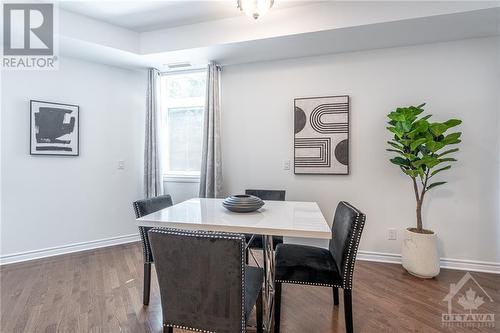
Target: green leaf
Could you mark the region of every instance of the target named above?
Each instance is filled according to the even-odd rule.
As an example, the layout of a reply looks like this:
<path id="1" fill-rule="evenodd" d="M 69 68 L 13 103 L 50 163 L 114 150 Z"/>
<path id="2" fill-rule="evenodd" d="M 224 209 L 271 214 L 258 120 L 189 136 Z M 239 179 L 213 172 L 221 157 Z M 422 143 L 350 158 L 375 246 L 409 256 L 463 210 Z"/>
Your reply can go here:
<path id="1" fill-rule="evenodd" d="M 430 155 L 425 155 L 427 156 L 424 156 L 419 160 L 412 162 L 412 165 L 416 167 L 426 166 L 428 168 L 432 168 L 438 164 L 440 163 L 439 159 L 435 157 Z"/>
<path id="2" fill-rule="evenodd" d="M 418 147 L 418 150 L 424 155 L 429 155 L 431 152 L 426 146 L 422 145 Z"/>
<path id="3" fill-rule="evenodd" d="M 417 168 L 423 165 L 424 163 L 425 165 L 425 161 L 422 159 L 414 161 L 411 164 L 415 167 Z"/>
<path id="4" fill-rule="evenodd" d="M 454 158 L 441 158 L 440 160 L 439 158 L 439 163 L 448 162 L 454 162 L 458 161 Z"/>
<path id="5" fill-rule="evenodd" d="M 423 112 L 425 110 L 421 107 L 424 105 L 422 105 L 415 107 L 416 106 L 412 106 L 408 107 L 409 113 L 414 116 L 415 116 Z M 425 106 L 425 103 L 424 104 Z"/>
<path id="6" fill-rule="evenodd" d="M 410 149 L 413 150 L 414 150 L 419 146 L 427 141 L 427 139 L 425 138 L 421 138 L 419 139 L 418 139 L 414 141 L 410 144 Z"/>
<path id="7" fill-rule="evenodd" d="M 429 126 L 429 123 L 424 119 L 420 119 L 413 124 L 415 124 L 415 128 L 420 130 L 421 131 L 427 131 Z"/>
<path id="8" fill-rule="evenodd" d="M 403 146 L 407 147 L 411 146 L 410 145 L 413 141 L 414 140 L 406 139 L 399 139 L 399 141 Z"/>
<path id="9" fill-rule="evenodd" d="M 436 182 L 434 183 L 433 183 L 428 186 L 427 186 L 426 190 L 429 190 L 435 187 L 445 184 L 447 182 Z"/>
<path id="10" fill-rule="evenodd" d="M 387 141 L 388 144 L 397 149 L 402 150 L 404 149 L 404 146 L 401 145 L 396 142 L 392 141 Z"/>
<path id="11" fill-rule="evenodd" d="M 392 112 L 388 114 L 388 118 L 395 121 L 405 121 L 406 119 L 405 115 L 401 113 L 396 111 L 397 112 Z"/>
<path id="12" fill-rule="evenodd" d="M 457 119 L 451 119 L 443 123 L 449 128 L 454 127 L 461 124 L 462 122 L 461 120 Z"/>
<path id="13" fill-rule="evenodd" d="M 417 171 L 420 177 L 423 178 L 425 176 L 424 169 L 423 167 L 419 168 L 418 167 Z"/>
<path id="14" fill-rule="evenodd" d="M 422 116 L 421 120 L 425 120 L 429 119 L 432 115 L 427 115 L 423 117 Z"/>
<path id="15" fill-rule="evenodd" d="M 390 149 L 386 149 L 386 151 L 393 152 L 397 153 L 403 156 L 405 156 L 404 152 L 400 151 L 402 150 Z"/>
<path id="16" fill-rule="evenodd" d="M 410 162 L 405 159 L 401 157 L 395 157 L 391 159 L 390 158 L 390 162 L 392 162 L 394 164 L 402 166 L 409 166 Z"/>
<path id="17" fill-rule="evenodd" d="M 460 137 L 462 133 L 460 132 L 456 132 L 445 136 L 445 137 L 443 140 L 444 143 L 446 144 L 450 144 L 459 143 L 457 142 Z"/>
<path id="18" fill-rule="evenodd" d="M 387 143 L 397 149 L 399 149 L 403 150 L 404 146 L 403 148 L 403 145 L 398 142 L 394 141 L 387 141 Z"/>
<path id="19" fill-rule="evenodd" d="M 401 125 L 404 132 L 410 132 L 412 127 L 412 123 L 409 121 L 403 121 L 405 122 L 401 122 Z"/>
<path id="20" fill-rule="evenodd" d="M 439 154 L 438 157 L 441 157 L 445 155 L 459 151 L 459 148 L 453 148 L 455 149 L 450 149 L 445 151 L 445 152 Z"/>
<path id="21" fill-rule="evenodd" d="M 417 170 L 409 169 L 402 169 L 404 173 L 413 178 L 414 178 L 418 175 L 418 171 Z"/>
<path id="22" fill-rule="evenodd" d="M 401 131 L 399 132 L 404 132 L 403 125 L 402 126 L 402 121 L 398 121 L 400 122 L 397 122 L 395 126 L 396 130 Z"/>
<path id="23" fill-rule="evenodd" d="M 429 125 L 427 121 L 423 120 L 419 120 L 415 122 L 414 122 L 412 126 L 412 132 L 411 130 L 408 134 L 408 137 L 413 138 L 419 134 L 427 131 Z"/>
<path id="24" fill-rule="evenodd" d="M 394 133 L 396 137 L 400 139 L 403 135 L 403 131 L 402 130 L 397 128 L 398 127 L 387 127 L 387 128 L 389 131 Z"/>
<path id="25" fill-rule="evenodd" d="M 436 152 L 441 149 L 445 146 L 445 143 L 441 142 L 431 141 L 427 141 L 426 146 L 432 153 Z"/>
<path id="26" fill-rule="evenodd" d="M 432 176 L 442 171 L 447 170 L 451 168 L 451 165 L 448 165 L 446 166 L 436 170 L 432 171 L 430 175 Z"/>
<path id="27" fill-rule="evenodd" d="M 413 154 L 409 153 L 404 153 L 403 156 L 405 156 L 408 160 L 413 161 L 417 158 L 417 156 Z"/>
<path id="28" fill-rule="evenodd" d="M 448 128 L 449 127 L 444 124 L 440 123 L 433 123 L 429 125 L 429 129 L 432 134 L 436 137 L 437 137 L 445 132 Z"/>
<path id="29" fill-rule="evenodd" d="M 434 140 L 434 136 L 429 131 L 425 133 L 425 136 L 428 141 L 432 141 Z"/>

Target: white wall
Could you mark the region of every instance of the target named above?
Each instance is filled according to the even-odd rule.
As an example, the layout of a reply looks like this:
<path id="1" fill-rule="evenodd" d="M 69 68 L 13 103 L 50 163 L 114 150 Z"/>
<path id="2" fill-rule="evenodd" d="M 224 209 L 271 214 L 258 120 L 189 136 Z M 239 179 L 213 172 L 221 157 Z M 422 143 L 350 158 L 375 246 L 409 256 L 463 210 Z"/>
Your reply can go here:
<path id="1" fill-rule="evenodd" d="M 477 39 L 462 41 L 288 60 L 224 67 L 222 76 L 223 166 L 226 193 L 242 192 L 246 187 L 287 189 L 287 199 L 317 201 L 327 219 L 331 221 L 338 200 L 347 200 L 367 213 L 367 222 L 360 250 L 386 253 L 400 253 L 400 240 L 405 228 L 414 224 L 415 202 L 410 182 L 396 167 L 389 163 L 390 153 L 385 151 L 386 143 L 390 136 L 386 130 L 386 115 L 397 106 L 427 103 L 426 111 L 441 121 L 454 117 L 462 118 L 463 143 L 457 157 L 459 161 L 451 170 L 440 177 L 450 183 L 429 193 L 425 206 L 425 227 L 435 230 L 440 238 L 441 257 L 465 260 L 500 262 L 498 242 L 499 228 L 499 142 L 497 133 L 499 120 L 499 39 Z M 298 97 L 349 94 L 351 98 L 351 175 L 345 176 L 296 175 L 282 169 L 283 160 L 293 159 L 293 98 Z M 398 241 L 387 241 L 387 228 L 397 228 Z"/>
<path id="2" fill-rule="evenodd" d="M 137 234 L 131 202 L 142 196 L 142 170 L 146 72 L 130 71 L 62 57 L 58 71 L 20 71 L 2 72 L 1 104 L 2 108 L 1 139 L 2 170 L 1 253 L 4 257 L 10 254 L 128 235 Z M 80 105 L 80 157 L 29 156 L 29 103 L 31 99 Z M 117 170 L 118 160 L 125 160 L 125 170 Z"/>

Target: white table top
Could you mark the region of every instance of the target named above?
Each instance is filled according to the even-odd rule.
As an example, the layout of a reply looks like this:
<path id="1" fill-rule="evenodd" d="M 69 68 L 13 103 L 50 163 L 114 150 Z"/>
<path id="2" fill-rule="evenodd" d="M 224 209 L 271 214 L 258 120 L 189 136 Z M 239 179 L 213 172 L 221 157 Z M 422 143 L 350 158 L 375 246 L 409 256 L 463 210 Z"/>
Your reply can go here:
<path id="1" fill-rule="evenodd" d="M 216 199 L 194 198 L 137 219 L 137 226 L 163 227 L 177 228 L 191 230 L 221 231 L 228 232 L 311 238 L 331 239 L 331 231 L 317 204 L 313 202 L 279 201 L 265 201 L 265 205 L 256 212 L 248 213 L 238 213 L 230 212 L 222 206 L 222 199 Z"/>

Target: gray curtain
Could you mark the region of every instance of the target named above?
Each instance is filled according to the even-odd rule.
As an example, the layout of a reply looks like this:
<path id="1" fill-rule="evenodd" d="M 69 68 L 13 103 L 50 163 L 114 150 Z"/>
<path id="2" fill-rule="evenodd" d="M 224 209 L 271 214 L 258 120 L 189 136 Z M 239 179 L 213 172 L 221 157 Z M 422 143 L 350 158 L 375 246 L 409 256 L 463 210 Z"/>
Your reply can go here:
<path id="1" fill-rule="evenodd" d="M 220 76 L 221 68 L 212 62 L 208 65 L 206 101 L 203 129 L 202 164 L 200 174 L 200 183 L 199 196 L 203 198 L 216 198 L 222 196 L 222 169 L 220 136 L 221 130 L 220 111 Z"/>
<path id="2" fill-rule="evenodd" d="M 161 118 L 160 116 L 159 97 L 159 80 L 160 74 L 158 70 L 154 69 L 148 69 L 147 97 L 146 121 L 145 132 L 144 172 L 144 183 L 145 195 L 147 198 L 157 196 L 163 194 L 163 185 L 160 152 L 160 139 L 159 122 Z"/>

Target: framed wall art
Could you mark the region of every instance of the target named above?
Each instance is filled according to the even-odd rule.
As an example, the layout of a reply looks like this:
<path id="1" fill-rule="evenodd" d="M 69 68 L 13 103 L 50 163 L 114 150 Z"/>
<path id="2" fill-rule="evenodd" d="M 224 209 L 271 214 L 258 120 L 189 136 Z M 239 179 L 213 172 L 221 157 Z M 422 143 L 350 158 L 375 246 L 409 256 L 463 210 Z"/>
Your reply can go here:
<path id="1" fill-rule="evenodd" d="M 294 103 L 294 174 L 326 174 L 345 175 L 349 174 L 349 96 L 337 96 L 302 98 L 295 98 Z"/>
<path id="2" fill-rule="evenodd" d="M 79 156 L 79 106 L 75 105 L 57 103 L 32 100 L 30 102 L 30 155 L 37 155 Z"/>

